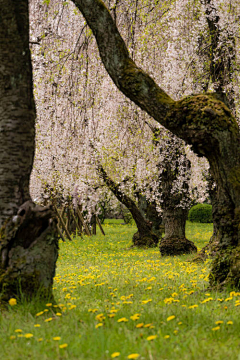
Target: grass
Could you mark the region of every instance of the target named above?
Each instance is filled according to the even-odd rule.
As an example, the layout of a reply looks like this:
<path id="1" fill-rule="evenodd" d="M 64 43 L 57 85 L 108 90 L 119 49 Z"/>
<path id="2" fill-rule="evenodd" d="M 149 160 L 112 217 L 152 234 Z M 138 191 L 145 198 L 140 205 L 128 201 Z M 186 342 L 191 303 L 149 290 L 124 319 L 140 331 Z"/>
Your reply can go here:
<path id="1" fill-rule="evenodd" d="M 124 359 L 152 360 L 197 359 L 217 359 L 240 360 L 240 293 L 230 291 L 220 292 L 207 289 L 210 262 L 199 265 L 187 261 L 191 256 L 161 258 L 158 248 L 152 249 L 130 249 L 132 235 L 136 230 L 134 226 L 122 225 L 118 222 L 109 220 L 104 226 L 107 236 L 98 235 L 94 237 L 76 238 L 73 242 L 60 243 L 60 253 L 54 287 L 54 293 L 58 306 L 36 302 L 9 306 L 9 310 L 2 313 L 0 317 L 0 359 L 5 360 L 46 359 L 97 360 Z M 212 224 L 193 224 L 187 223 L 187 237 L 195 243 L 199 249 L 207 243 L 212 233 Z"/>

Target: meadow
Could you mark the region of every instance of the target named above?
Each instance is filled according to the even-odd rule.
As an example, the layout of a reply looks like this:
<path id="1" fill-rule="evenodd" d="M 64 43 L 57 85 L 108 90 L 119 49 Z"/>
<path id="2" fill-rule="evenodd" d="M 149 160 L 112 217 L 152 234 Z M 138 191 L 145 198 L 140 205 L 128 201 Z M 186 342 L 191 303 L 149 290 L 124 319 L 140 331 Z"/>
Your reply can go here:
<path id="1" fill-rule="evenodd" d="M 0 360 L 23 360 L 27 359 L 42 360 L 55 359 L 88 360 L 135 359 L 142 360 L 209 359 L 213 360 L 217 359 L 240 360 L 240 293 L 226 288 L 224 292 L 208 289 L 209 259 L 203 265 L 189 262 L 192 256 L 186 255 L 179 257 L 161 257 L 158 248 L 150 249 L 139 249 L 131 248 L 131 238 L 136 228 L 130 225 L 121 225 L 119 221 L 108 220 L 104 226 L 106 237 L 102 236 L 99 232 L 93 237 L 77 237 L 71 242 L 60 243 L 60 250 L 54 286 L 54 293 L 56 304 L 40 302 L 36 300 L 30 303 L 14 304 L 14 300 L 0 315 Z M 187 223 L 187 237 L 201 249 L 209 240 L 212 233 L 212 224 L 197 224 Z"/>

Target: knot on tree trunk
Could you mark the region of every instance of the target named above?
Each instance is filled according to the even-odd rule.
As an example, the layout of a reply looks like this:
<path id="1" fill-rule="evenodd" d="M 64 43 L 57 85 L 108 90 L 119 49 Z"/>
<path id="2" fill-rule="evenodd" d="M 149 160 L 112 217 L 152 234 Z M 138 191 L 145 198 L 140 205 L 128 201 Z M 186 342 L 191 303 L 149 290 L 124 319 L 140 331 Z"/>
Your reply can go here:
<path id="1" fill-rule="evenodd" d="M 171 256 L 187 254 L 195 252 L 197 252 L 197 248 L 192 241 L 189 240 L 184 237 L 183 238 L 175 237 L 169 237 L 167 238 L 163 238 L 159 245 L 161 255 L 164 256 Z"/>
<path id="2" fill-rule="evenodd" d="M 46 207 L 40 206 L 35 204 L 31 201 L 26 201 L 19 209 L 16 215 L 8 219 L 0 231 L 0 284 L 1 300 L 7 300 L 11 297 L 15 297 L 21 295 L 28 298 L 38 295 L 42 296 L 46 298 L 52 297 L 52 289 L 53 279 L 55 275 L 55 268 L 58 255 L 58 239 L 54 214 L 50 206 Z"/>

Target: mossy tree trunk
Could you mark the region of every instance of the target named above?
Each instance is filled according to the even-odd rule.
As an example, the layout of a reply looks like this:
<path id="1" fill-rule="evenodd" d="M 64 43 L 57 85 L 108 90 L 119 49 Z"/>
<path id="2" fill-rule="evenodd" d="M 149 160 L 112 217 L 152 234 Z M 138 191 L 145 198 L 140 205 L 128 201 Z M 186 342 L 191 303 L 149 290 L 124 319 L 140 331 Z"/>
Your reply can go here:
<path id="1" fill-rule="evenodd" d="M 117 87 L 128 97 L 157 121 L 188 143 L 199 156 L 205 156 L 210 164 L 210 171 L 217 186 L 216 191 L 217 206 L 215 219 L 216 223 L 217 237 L 219 238 L 220 250 L 213 263 L 211 272 L 210 281 L 212 285 L 227 284 L 240 288 L 240 229 L 239 225 L 240 221 L 240 135 L 237 123 L 227 106 L 212 94 L 189 96 L 179 101 L 174 101 L 157 85 L 151 77 L 137 66 L 130 57 L 126 46 L 109 11 L 101 0 L 72 0 L 82 13 L 93 32 L 97 42 L 101 58 L 106 69 Z"/>
<path id="2" fill-rule="evenodd" d="M 107 186 L 121 203 L 126 206 L 129 211 L 131 212 L 132 216 L 135 221 L 138 231 L 133 237 L 133 246 L 143 247 L 141 246 L 152 247 L 157 246 L 159 239 L 151 230 L 151 223 L 145 219 L 141 212 L 133 200 L 119 189 L 120 184 L 116 184 L 107 174 L 101 164 L 98 164 L 98 171 L 100 176 L 104 182 Z"/>
<path id="3" fill-rule="evenodd" d="M 48 209 L 37 207 L 30 201 L 29 184 L 34 155 L 35 135 L 35 109 L 32 85 L 32 71 L 29 44 L 29 23 L 28 0 L 1 0 L 0 21 L 0 92 L 1 96 L 0 109 L 0 142 L 1 146 L 0 157 L 0 300 L 6 300 L 10 297 L 14 297 L 21 294 L 28 299 L 40 292 L 46 297 L 51 296 L 51 288 L 54 274 L 57 255 L 57 239 L 52 212 Z"/>

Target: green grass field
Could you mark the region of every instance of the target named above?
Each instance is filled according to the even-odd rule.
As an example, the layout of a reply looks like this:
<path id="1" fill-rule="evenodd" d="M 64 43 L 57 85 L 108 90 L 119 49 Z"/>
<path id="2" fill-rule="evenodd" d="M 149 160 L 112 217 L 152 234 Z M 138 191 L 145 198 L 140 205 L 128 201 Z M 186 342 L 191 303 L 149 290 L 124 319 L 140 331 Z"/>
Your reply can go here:
<path id="1" fill-rule="evenodd" d="M 105 360 L 116 359 L 160 360 L 187 359 L 217 359 L 240 360 L 240 293 L 232 291 L 218 292 L 207 289 L 210 261 L 200 265 L 189 262 L 190 256 L 161 258 L 158 248 L 152 249 L 130 249 L 132 235 L 136 230 L 134 226 L 122 225 L 116 221 L 108 221 L 105 225 L 106 237 L 99 234 L 93 238 L 76 238 L 73 242 L 60 243 L 60 252 L 54 286 L 54 294 L 58 307 L 50 304 L 41 304 L 35 301 L 29 304 L 16 304 L 0 315 L 0 360 L 51 359 Z M 212 233 L 212 224 L 193 224 L 187 223 L 187 238 L 195 242 L 199 249 L 207 243 Z"/>

